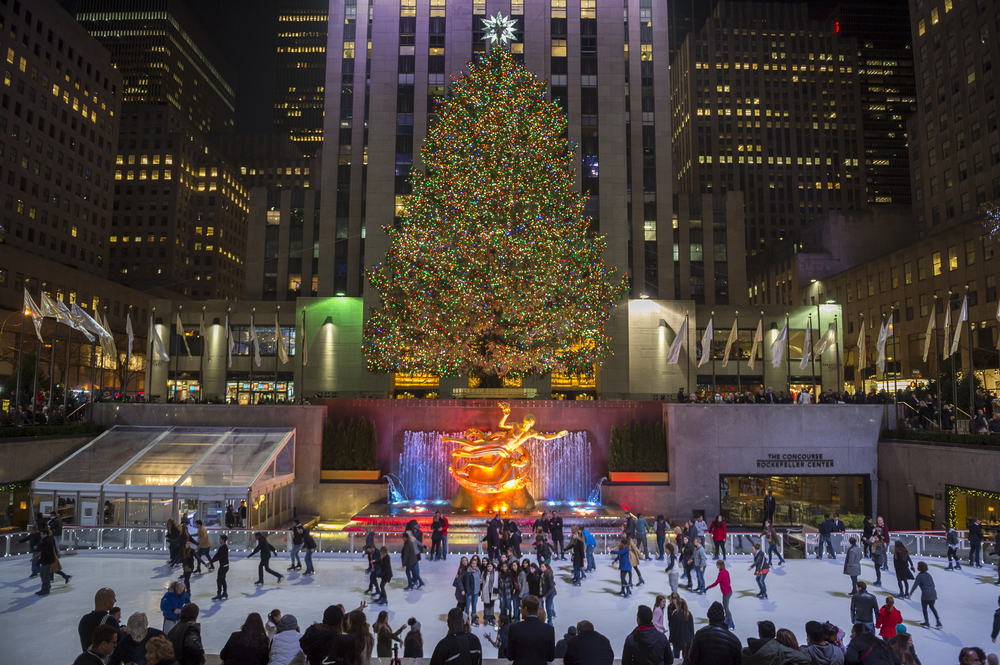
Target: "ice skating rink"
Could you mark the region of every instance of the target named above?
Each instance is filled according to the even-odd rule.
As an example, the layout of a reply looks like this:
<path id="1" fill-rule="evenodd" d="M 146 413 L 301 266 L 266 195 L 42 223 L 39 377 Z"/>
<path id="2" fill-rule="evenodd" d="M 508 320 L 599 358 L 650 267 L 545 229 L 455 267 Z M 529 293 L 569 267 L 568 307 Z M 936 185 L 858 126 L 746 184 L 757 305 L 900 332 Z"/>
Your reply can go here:
<path id="1" fill-rule="evenodd" d="M 159 601 L 170 581 L 177 578 L 165 565 L 165 553 L 85 552 L 63 555 L 64 571 L 74 576 L 68 586 L 56 575 L 50 596 L 39 597 L 40 579 L 28 579 L 30 562 L 24 557 L 0 560 L 0 583 L 5 591 L 0 602 L 0 646 L 5 664 L 70 663 L 80 653 L 76 627 L 80 617 L 93 609 L 94 591 L 105 585 L 115 590 L 123 621 L 136 610 L 147 613 L 151 627 L 162 626 Z M 361 556 L 331 555 L 313 557 L 317 573 L 313 578 L 285 572 L 289 564 L 286 554 L 272 560 L 272 568 L 286 575 L 280 586 L 268 575 L 264 587 L 254 587 L 258 562 L 232 553 L 228 600 L 215 603 L 215 572 L 192 577 L 192 600 L 201 607 L 202 637 L 208 653 L 218 653 L 232 631 L 237 631 L 249 612 L 265 615 L 274 608 L 295 615 L 302 630 L 321 619 L 325 606 L 339 603 L 352 610 L 363 600 L 367 581 Z M 850 579 L 841 573 L 843 560 L 794 560 L 772 569 L 766 580 L 770 599 L 756 599 L 757 588 L 746 556 L 729 557 L 734 593 L 731 606 L 740 642 L 756 634 L 756 621 L 766 619 L 793 631 L 802 644 L 806 641 L 804 625 L 807 620 L 831 621 L 850 633 Z M 935 580 L 943 629 L 923 629 L 918 592 L 911 600 L 895 600 L 923 664 L 956 664 L 960 647 L 978 645 L 989 653 L 1000 650 L 989 639 L 999 594 L 995 565 L 947 573 L 941 559 L 925 559 Z M 641 568 L 647 583 L 626 600 L 618 596 L 618 571 L 610 566 L 610 557 L 597 555 L 598 570 L 578 588 L 570 585 L 570 562 L 554 562 L 558 572 L 554 622 L 558 638 L 579 620 L 588 619 L 610 639 L 619 655 L 625 638 L 635 625 L 635 611 L 639 604 L 653 605 L 656 594 L 670 595 L 667 577 L 659 561 L 644 562 Z M 426 658 L 446 632 L 445 615 L 455 603 L 452 581 L 460 558 L 453 553 L 446 562 L 420 562 L 421 574 L 427 584 L 421 591 L 403 591 L 406 579 L 397 554 L 393 553 L 394 571 L 387 608 L 371 607 L 367 615 L 373 624 L 379 609 L 387 609 L 394 630 L 413 615 L 422 623 Z M 711 603 L 722 598 L 717 586 L 704 597 L 681 589 L 695 617 L 696 630 L 707 623 L 706 612 Z M 883 573 L 883 589 L 870 587 L 882 605 L 888 592 L 896 593 L 896 579 L 891 571 Z M 876 579 L 870 562 L 864 561 L 862 579 L 870 584 Z M 484 658 L 496 658 L 496 651 L 484 640 Z M 707 584 L 715 580 L 714 561 L 706 571 Z"/>

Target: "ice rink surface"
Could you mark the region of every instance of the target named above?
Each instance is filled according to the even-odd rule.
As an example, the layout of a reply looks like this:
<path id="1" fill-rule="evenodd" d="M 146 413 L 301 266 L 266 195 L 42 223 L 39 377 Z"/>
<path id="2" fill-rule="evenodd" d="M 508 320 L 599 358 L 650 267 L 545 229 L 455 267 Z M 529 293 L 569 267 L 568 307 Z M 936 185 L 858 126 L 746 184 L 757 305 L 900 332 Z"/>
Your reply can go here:
<path id="1" fill-rule="evenodd" d="M 4 591 L 1 601 L 0 646 L 4 664 L 71 663 L 80 651 L 76 628 L 80 617 L 93 609 L 94 591 L 105 585 L 114 589 L 124 622 L 134 611 L 146 612 L 151 626 L 160 628 L 162 621 L 158 603 L 170 581 L 178 577 L 165 566 L 165 553 L 85 552 L 63 556 L 64 570 L 74 577 L 68 586 L 57 575 L 50 596 L 38 597 L 39 579 L 28 580 L 29 562 L 24 557 L 0 560 L 0 583 Z M 229 600 L 215 603 L 215 572 L 192 577 L 193 601 L 201 607 L 202 638 L 208 652 L 217 653 L 251 611 L 265 616 L 272 608 L 296 616 L 302 631 L 321 618 L 325 606 L 339 603 L 352 610 L 363 600 L 367 581 L 362 558 L 345 555 L 314 556 L 317 573 L 313 578 L 287 572 L 287 553 L 271 561 L 273 569 L 286 575 L 280 586 L 268 575 L 264 586 L 254 586 L 258 564 L 233 552 L 229 578 Z M 729 557 L 734 593 L 731 606 L 740 642 L 756 634 L 756 621 L 766 619 L 793 631 L 802 644 L 806 641 L 804 625 L 807 620 L 831 621 L 849 633 L 849 578 L 842 574 L 842 560 L 793 560 L 772 569 L 766 580 L 770 599 L 760 601 L 747 556 Z M 989 639 L 999 594 L 995 566 L 946 572 L 941 559 L 928 559 L 939 597 L 937 604 L 944 628 L 923 629 L 918 592 L 911 600 L 895 600 L 923 663 L 930 665 L 957 663 L 961 646 L 979 645 L 988 653 L 1000 651 Z M 588 619 L 610 639 L 619 655 L 625 638 L 635 625 L 635 610 L 641 604 L 653 605 L 656 594 L 670 594 L 667 576 L 658 561 L 644 562 L 641 567 L 647 582 L 626 599 L 617 596 L 619 572 L 610 566 L 610 557 L 597 555 L 598 570 L 579 588 L 571 586 L 569 562 L 558 562 L 555 630 L 559 638 L 578 620 Z M 453 554 L 446 562 L 421 562 L 420 569 L 427 586 L 419 591 L 403 591 L 406 581 L 397 554 L 391 553 L 395 567 L 387 608 L 371 607 L 367 613 L 372 624 L 380 609 L 387 609 L 394 630 L 413 615 L 422 623 L 426 658 L 446 632 L 444 618 L 455 602 L 452 583 L 459 557 Z M 722 597 L 717 587 L 703 597 L 681 589 L 695 617 L 696 630 L 707 623 L 707 608 Z M 869 587 L 883 604 L 888 591 L 896 592 L 895 575 L 884 571 L 882 589 Z M 865 560 L 861 579 L 870 584 L 876 578 L 871 563 Z M 496 651 L 483 639 L 484 657 L 496 658 Z M 706 572 L 707 584 L 715 580 L 714 561 Z"/>

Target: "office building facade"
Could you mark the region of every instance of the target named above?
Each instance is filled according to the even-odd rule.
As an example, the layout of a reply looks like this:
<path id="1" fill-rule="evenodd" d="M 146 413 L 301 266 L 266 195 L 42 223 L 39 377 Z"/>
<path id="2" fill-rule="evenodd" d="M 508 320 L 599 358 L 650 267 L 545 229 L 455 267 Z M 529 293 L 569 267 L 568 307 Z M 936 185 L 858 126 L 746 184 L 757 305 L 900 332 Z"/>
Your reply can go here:
<path id="1" fill-rule="evenodd" d="M 117 154 L 122 79 L 105 50 L 53 0 L 41 0 L 28 4 L 15 3 L 0 5 L 0 51 L 4 55 L 5 75 L 0 101 L 0 189 L 3 207 L 0 213 L 0 240 L 21 251 L 70 266 L 94 275 L 105 276 L 114 162 Z"/>
<path id="2" fill-rule="evenodd" d="M 211 44 L 180 0 L 139 0 L 128 3 L 126 8 L 113 0 L 80 0 L 77 16 L 79 23 L 111 53 L 111 57 L 123 78 L 123 103 L 128 104 L 167 104 L 178 110 L 195 129 L 203 133 L 231 131 L 234 123 L 235 94 L 229 82 L 233 77 L 226 72 L 221 60 L 213 51 Z"/>
<path id="3" fill-rule="evenodd" d="M 806 4 L 720 2 L 701 30 L 690 35 L 671 66 L 674 170 L 679 191 L 708 193 L 744 191 L 746 210 L 746 249 L 751 256 L 787 237 L 794 238 L 802 226 L 828 209 L 859 209 L 867 206 L 865 158 L 858 48 L 855 39 L 842 39 L 824 22 L 810 20 Z"/>
<path id="4" fill-rule="evenodd" d="M 281 0 L 278 4 L 277 67 L 275 104 L 273 111 L 273 131 L 298 142 L 304 152 L 313 155 L 322 147 L 324 123 L 324 107 L 327 59 L 326 55 L 330 0 Z"/>

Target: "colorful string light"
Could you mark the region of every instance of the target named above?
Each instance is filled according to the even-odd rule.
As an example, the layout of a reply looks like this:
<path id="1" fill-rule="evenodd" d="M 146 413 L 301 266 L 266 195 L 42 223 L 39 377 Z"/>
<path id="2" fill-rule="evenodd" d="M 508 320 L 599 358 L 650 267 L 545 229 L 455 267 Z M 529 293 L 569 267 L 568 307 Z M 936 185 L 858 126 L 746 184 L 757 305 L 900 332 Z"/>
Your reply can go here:
<path id="1" fill-rule="evenodd" d="M 429 372 L 439 376 L 488 375 L 515 377 L 549 372 L 591 373 L 594 364 L 611 354 L 610 341 L 604 330 L 614 304 L 625 294 L 626 280 L 614 276 L 603 261 L 604 241 L 588 232 L 590 220 L 583 215 L 587 196 L 574 190 L 574 151 L 566 137 L 566 117 L 558 105 L 544 100 L 546 86 L 514 59 L 506 48 L 494 47 L 454 80 L 450 95 L 438 108 L 421 151 L 424 170 L 412 174 L 413 194 L 406 199 L 400 225 L 385 228 L 391 244 L 383 263 L 369 271 L 372 286 L 382 299 L 365 326 L 363 352 L 371 372 Z"/>

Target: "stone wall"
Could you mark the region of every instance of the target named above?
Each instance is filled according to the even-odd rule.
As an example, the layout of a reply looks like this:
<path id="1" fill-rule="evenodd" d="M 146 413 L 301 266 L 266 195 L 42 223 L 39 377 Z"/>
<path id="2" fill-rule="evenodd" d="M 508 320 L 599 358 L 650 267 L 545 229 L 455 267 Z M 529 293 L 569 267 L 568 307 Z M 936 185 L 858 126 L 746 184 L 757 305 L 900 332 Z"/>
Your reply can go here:
<path id="1" fill-rule="evenodd" d="M 997 476 L 1000 469 L 1000 448 L 924 442 L 880 441 L 878 445 L 878 472 L 880 491 L 879 514 L 883 515 L 891 528 L 905 530 L 918 528 L 917 509 L 917 494 L 934 497 L 935 529 L 947 518 L 946 486 L 951 485 L 975 489 L 996 491 L 998 484 Z"/>

